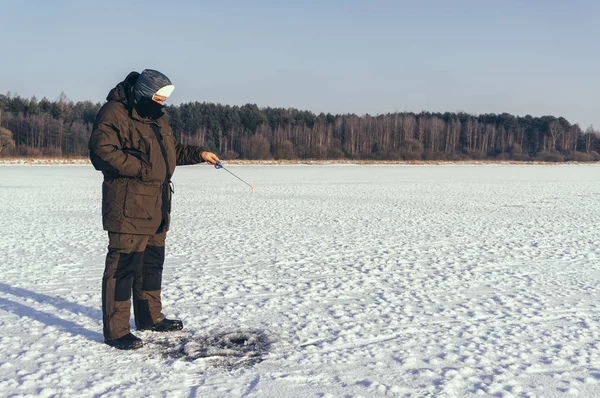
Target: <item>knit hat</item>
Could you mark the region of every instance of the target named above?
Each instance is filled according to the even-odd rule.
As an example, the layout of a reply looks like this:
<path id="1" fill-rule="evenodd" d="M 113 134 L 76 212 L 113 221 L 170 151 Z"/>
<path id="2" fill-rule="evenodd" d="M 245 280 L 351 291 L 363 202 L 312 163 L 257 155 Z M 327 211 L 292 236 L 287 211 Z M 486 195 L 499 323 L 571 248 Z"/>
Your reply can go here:
<path id="1" fill-rule="evenodd" d="M 167 76 L 158 71 L 150 69 L 145 69 L 139 76 L 133 88 L 133 90 L 135 97 L 135 101 L 138 102 L 143 99 L 151 99 L 155 94 L 166 97 L 170 96 L 174 89 L 171 81 Z"/>

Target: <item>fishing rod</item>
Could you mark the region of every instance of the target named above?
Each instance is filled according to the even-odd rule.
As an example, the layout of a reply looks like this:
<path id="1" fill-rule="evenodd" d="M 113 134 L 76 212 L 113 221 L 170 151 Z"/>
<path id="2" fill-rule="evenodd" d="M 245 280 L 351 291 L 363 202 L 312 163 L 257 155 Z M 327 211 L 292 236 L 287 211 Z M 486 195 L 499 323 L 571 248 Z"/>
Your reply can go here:
<path id="1" fill-rule="evenodd" d="M 226 171 L 244 183 L 250 187 L 251 192 L 254 192 L 252 185 L 251 185 L 242 179 L 226 168 L 223 165 L 221 161 L 217 161 L 214 165 L 215 168 L 218 169 L 222 169 Z"/>

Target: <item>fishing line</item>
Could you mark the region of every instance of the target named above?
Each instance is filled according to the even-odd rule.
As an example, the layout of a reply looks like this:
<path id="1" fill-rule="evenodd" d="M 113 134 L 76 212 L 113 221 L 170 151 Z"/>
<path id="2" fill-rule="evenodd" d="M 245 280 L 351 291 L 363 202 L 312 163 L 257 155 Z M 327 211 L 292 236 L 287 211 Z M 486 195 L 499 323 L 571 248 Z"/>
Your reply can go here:
<path id="1" fill-rule="evenodd" d="M 217 161 L 214 165 L 215 168 L 218 169 L 222 169 L 226 171 L 244 183 L 250 187 L 251 192 L 254 192 L 252 185 L 251 185 L 242 179 L 226 168 L 223 165 L 221 161 Z"/>

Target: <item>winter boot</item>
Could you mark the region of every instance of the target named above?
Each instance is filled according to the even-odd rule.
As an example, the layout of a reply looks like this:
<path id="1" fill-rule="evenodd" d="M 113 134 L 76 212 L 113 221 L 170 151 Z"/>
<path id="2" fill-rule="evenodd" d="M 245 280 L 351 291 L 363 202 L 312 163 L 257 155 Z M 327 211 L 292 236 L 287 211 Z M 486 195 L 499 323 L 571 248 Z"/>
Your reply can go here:
<path id="1" fill-rule="evenodd" d="M 172 320 L 165 318 L 151 326 L 138 329 L 141 330 L 148 330 L 160 332 L 168 332 L 182 330 L 183 328 L 183 324 L 181 320 Z"/>
<path id="2" fill-rule="evenodd" d="M 123 350 L 133 350 L 141 348 L 143 344 L 141 339 L 130 333 L 129 333 L 117 339 L 105 339 L 105 344 Z"/>

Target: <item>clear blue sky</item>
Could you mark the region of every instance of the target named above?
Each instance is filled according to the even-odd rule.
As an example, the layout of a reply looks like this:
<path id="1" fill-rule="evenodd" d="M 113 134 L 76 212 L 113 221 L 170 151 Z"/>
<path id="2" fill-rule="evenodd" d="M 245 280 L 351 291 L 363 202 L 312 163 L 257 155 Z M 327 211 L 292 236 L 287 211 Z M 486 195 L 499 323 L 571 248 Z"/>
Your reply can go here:
<path id="1" fill-rule="evenodd" d="M 471 113 L 502 113 L 563 116 L 585 129 L 590 123 L 600 129 L 600 1 L 596 0 L 447 0 L 300 1 L 268 0 L 172 1 L 28 1 L 0 0 L 0 31 L 2 35 L 0 79 L 0 92 L 56 99 L 62 90 L 73 100 L 103 101 L 108 91 L 132 70 L 157 69 L 168 75 L 177 87 L 170 102 L 204 101 L 232 104 L 256 103 L 260 106 L 295 107 L 319 112 L 373 114 L 400 111 L 465 111 Z"/>

